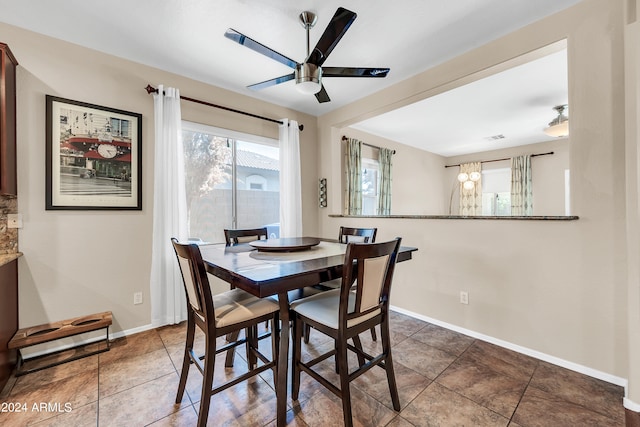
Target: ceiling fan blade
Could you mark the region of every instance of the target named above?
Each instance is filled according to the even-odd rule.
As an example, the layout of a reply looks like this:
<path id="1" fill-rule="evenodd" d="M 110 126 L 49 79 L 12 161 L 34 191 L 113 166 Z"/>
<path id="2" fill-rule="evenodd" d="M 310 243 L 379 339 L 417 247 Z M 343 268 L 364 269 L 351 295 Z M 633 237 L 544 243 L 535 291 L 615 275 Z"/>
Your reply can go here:
<path id="1" fill-rule="evenodd" d="M 246 88 L 253 90 L 259 90 L 279 84 L 294 79 L 295 77 L 294 73 L 290 73 L 292 74 L 282 76 L 272 79 L 268 80 L 248 86 Z"/>
<path id="2" fill-rule="evenodd" d="M 295 69 L 297 65 L 297 62 L 277 52 L 242 34 L 233 29 L 229 28 L 224 35 L 229 39 L 234 41 L 239 44 L 277 61 L 291 68 Z"/>
<path id="3" fill-rule="evenodd" d="M 317 99 L 319 103 L 331 102 L 330 101 L 330 99 L 325 89 L 324 85 L 322 85 L 321 90 L 315 94 L 315 96 Z"/>
<path id="4" fill-rule="evenodd" d="M 389 68 L 366 68 L 344 67 L 322 67 L 322 77 L 370 77 L 381 78 L 386 77 L 390 70 Z"/>
<path id="5" fill-rule="evenodd" d="M 320 38 L 318 42 L 307 58 L 306 62 L 321 66 L 353 22 L 357 17 L 356 13 L 340 7 L 337 10 L 329 24 Z"/>

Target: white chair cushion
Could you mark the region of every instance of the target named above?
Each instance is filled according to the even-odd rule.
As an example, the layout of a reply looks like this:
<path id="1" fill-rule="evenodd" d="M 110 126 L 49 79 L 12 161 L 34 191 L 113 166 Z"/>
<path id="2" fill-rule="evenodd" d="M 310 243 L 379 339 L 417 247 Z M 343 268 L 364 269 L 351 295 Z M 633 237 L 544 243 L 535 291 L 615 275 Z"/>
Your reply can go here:
<path id="1" fill-rule="evenodd" d="M 329 281 L 323 282 L 320 283 L 321 286 L 332 289 L 337 289 L 341 288 L 342 278 L 338 278 Z"/>
<path id="2" fill-rule="evenodd" d="M 334 329 L 338 329 L 340 293 L 340 289 L 328 291 L 299 300 L 295 301 L 290 305 L 291 309 L 301 315 Z M 347 327 L 350 328 L 371 318 L 380 313 L 379 309 L 365 315 L 352 319 L 347 322 Z M 348 312 L 352 312 L 355 305 L 356 293 L 350 292 L 349 297 Z"/>
<path id="3" fill-rule="evenodd" d="M 363 243 L 370 238 L 366 236 L 346 235 L 344 235 L 344 242 L 347 243 Z"/>
<path id="4" fill-rule="evenodd" d="M 279 310 L 279 305 L 270 298 L 258 298 L 240 289 L 233 289 L 213 296 L 213 302 L 215 310 L 216 327 L 223 327 L 235 324 L 262 316 Z"/>

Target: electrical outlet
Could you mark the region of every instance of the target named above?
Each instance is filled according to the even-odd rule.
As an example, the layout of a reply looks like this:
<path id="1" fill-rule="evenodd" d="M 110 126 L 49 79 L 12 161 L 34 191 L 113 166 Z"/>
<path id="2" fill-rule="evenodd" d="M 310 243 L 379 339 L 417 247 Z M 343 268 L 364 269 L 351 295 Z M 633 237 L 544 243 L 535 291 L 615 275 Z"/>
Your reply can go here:
<path id="1" fill-rule="evenodd" d="M 134 305 L 137 305 L 142 304 L 143 300 L 143 296 L 142 292 L 138 292 L 134 293 Z"/>
<path id="2" fill-rule="evenodd" d="M 460 291 L 460 303 L 463 304 L 469 304 L 468 293 L 469 292 L 464 291 Z"/>
<path id="3" fill-rule="evenodd" d="M 7 217 L 7 228 L 12 229 L 19 229 L 23 227 L 22 216 L 21 214 L 8 214 Z"/>

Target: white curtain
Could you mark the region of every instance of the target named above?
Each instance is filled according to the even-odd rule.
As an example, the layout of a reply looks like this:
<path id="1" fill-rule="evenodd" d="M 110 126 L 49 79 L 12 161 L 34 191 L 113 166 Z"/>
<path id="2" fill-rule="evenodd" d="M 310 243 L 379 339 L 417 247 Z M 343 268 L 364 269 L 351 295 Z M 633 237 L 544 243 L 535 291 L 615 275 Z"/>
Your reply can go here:
<path id="1" fill-rule="evenodd" d="M 279 127 L 280 177 L 280 237 L 303 237 L 302 222 L 301 181 L 300 154 L 299 130 L 297 121 L 285 119 L 282 119 L 282 123 Z"/>
<path id="2" fill-rule="evenodd" d="M 464 216 L 482 215 L 482 191 L 481 168 L 481 162 L 471 162 L 471 163 L 460 164 L 460 173 L 466 173 L 469 177 L 473 172 L 480 174 L 478 179 L 473 182 L 470 178 L 465 182 L 460 182 L 460 194 L 459 215 Z M 469 188 L 465 188 L 465 184 L 469 186 Z"/>
<path id="3" fill-rule="evenodd" d="M 150 280 L 152 323 L 154 327 L 169 324 L 178 323 L 186 318 L 186 303 L 181 275 L 170 239 L 175 237 L 182 241 L 188 239 L 187 220 L 187 209 L 184 173 L 184 155 L 181 132 L 181 114 L 179 90 L 174 88 L 164 88 L 159 84 L 158 93 L 154 95 L 154 125 L 155 135 L 153 228 L 152 257 Z"/>
<path id="4" fill-rule="evenodd" d="M 525 156 L 518 156 L 511 159 L 511 215 L 518 216 L 529 216 L 533 215 L 532 173 L 531 172 L 531 158 L 529 154 Z"/>

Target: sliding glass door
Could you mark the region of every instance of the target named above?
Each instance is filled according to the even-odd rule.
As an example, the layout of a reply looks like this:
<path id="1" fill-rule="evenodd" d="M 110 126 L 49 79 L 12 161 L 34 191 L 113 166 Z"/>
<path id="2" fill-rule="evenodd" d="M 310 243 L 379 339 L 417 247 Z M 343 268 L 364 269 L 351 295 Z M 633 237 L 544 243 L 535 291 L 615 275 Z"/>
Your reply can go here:
<path id="1" fill-rule="evenodd" d="M 277 141 L 261 137 L 206 126 L 183 121 L 183 138 L 185 150 L 185 171 L 187 186 L 187 201 L 189 212 L 189 231 L 191 238 L 198 239 L 209 242 L 224 242 L 223 228 L 254 228 L 266 226 L 272 238 L 279 236 L 279 153 Z"/>

